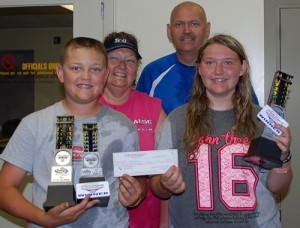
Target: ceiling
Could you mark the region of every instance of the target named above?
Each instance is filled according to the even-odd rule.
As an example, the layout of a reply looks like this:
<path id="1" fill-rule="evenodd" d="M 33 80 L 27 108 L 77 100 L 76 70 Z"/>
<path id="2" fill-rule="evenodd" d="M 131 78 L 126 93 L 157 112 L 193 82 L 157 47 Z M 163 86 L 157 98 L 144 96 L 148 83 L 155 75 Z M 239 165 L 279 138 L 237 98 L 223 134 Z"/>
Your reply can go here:
<path id="1" fill-rule="evenodd" d="M 61 27 L 73 27 L 73 12 L 60 6 L 37 6 L 33 7 L 20 7 L 4 8 L 0 8 L 0 29 L 9 29 L 30 28 L 38 28 Z"/>

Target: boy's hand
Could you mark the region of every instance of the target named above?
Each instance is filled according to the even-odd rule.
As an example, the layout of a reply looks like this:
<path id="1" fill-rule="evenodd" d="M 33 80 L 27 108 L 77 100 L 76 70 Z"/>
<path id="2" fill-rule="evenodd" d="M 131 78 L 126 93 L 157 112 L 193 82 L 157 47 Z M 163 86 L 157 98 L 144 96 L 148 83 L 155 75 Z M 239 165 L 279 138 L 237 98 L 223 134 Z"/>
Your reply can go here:
<path id="1" fill-rule="evenodd" d="M 44 227 L 54 227 L 59 226 L 65 224 L 71 223 L 77 220 L 84 213 L 90 208 L 100 202 L 101 201 L 97 199 L 89 201 L 90 197 L 91 196 L 86 196 L 80 203 L 72 207 L 69 207 L 68 203 L 63 203 L 57 206 L 52 208 L 47 212 L 45 212 L 45 222 L 46 226 Z"/>

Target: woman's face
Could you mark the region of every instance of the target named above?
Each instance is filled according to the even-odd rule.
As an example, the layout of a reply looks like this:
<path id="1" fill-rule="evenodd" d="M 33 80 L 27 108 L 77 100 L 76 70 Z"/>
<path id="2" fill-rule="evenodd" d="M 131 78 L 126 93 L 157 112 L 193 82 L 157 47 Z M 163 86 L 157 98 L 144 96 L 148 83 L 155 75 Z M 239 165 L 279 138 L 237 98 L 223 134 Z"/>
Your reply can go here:
<path id="1" fill-rule="evenodd" d="M 212 44 L 207 47 L 204 51 L 202 59 L 199 66 L 198 71 L 206 88 L 207 97 L 211 98 L 226 97 L 231 98 L 234 93 L 237 84 L 240 76 L 241 78 L 247 70 L 247 64 L 245 60 L 241 63 L 237 53 L 232 50 L 224 45 L 216 44 Z"/>
<path id="2" fill-rule="evenodd" d="M 137 75 L 138 64 L 138 60 L 136 56 L 135 52 L 127 48 L 119 48 L 108 53 L 108 68 L 110 72 L 109 75 L 107 85 L 111 90 L 121 88 L 125 89 L 131 89 Z"/>

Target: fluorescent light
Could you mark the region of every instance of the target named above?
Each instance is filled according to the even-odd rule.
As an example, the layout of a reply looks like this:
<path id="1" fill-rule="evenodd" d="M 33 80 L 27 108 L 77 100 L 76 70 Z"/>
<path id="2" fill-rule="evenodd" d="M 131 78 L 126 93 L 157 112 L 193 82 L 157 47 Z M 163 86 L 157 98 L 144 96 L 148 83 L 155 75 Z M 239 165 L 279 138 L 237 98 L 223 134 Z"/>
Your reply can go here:
<path id="1" fill-rule="evenodd" d="M 63 7 L 71 11 L 73 11 L 73 5 L 61 5 L 61 7 Z"/>

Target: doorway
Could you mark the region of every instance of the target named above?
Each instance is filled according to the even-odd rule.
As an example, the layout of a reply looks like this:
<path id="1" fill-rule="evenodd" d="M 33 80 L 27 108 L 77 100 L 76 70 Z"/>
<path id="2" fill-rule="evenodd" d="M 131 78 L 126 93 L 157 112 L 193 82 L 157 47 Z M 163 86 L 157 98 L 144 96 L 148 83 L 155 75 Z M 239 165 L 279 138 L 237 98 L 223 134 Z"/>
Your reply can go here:
<path id="1" fill-rule="evenodd" d="M 281 201 L 280 205 L 281 209 L 281 216 L 283 227 L 294 227 L 298 222 L 298 214 L 300 210 L 300 205 L 298 201 L 300 189 L 300 167 L 297 165 L 300 160 L 300 154 L 298 153 L 300 146 L 298 138 L 300 134 L 300 124 L 298 118 L 300 114 L 299 107 L 300 93 L 299 89 L 300 85 L 300 71 L 299 58 L 300 46 L 299 42 L 300 38 L 300 28 L 298 23 L 300 20 L 300 4 L 299 0 L 278 0 L 275 4 L 273 0 L 267 0 L 265 3 L 265 55 L 265 83 L 265 90 L 269 91 L 271 87 L 271 81 L 276 70 L 280 70 L 295 77 L 292 80 L 291 90 L 287 102 L 286 110 L 287 109 L 286 119 L 290 126 L 292 134 L 292 141 L 291 150 L 293 157 L 292 162 L 294 177 L 290 189 L 283 194 L 281 194 Z"/>
<path id="2" fill-rule="evenodd" d="M 21 119 L 30 113 L 50 105 L 63 98 L 63 92 L 62 87 L 56 76 L 55 69 L 55 64 L 59 62 L 60 51 L 65 42 L 73 37 L 73 12 L 60 6 L 46 5 L 48 1 L 43 1 L 40 6 L 30 6 L 26 7 L 17 5 L 13 7 L 0 3 L 0 84 L 0 147 L 4 147 L 8 140 L 7 134 L 2 134 L 2 125 L 10 120 Z M 26 226 L 26 222 L 9 215 L 0 210 L 0 227 L 14 228 Z M 27 199 L 31 200 L 31 189 L 32 177 L 27 176 L 21 188 L 24 195 Z M 14 5 L 11 0 L 9 5 Z M 0 168 L 2 165 L 2 161 L 0 161 Z M 38 0 L 35 4 L 39 5 Z M 23 2 L 22 5 L 27 5 Z M 5 138 L 1 137 L 5 135 Z"/>

